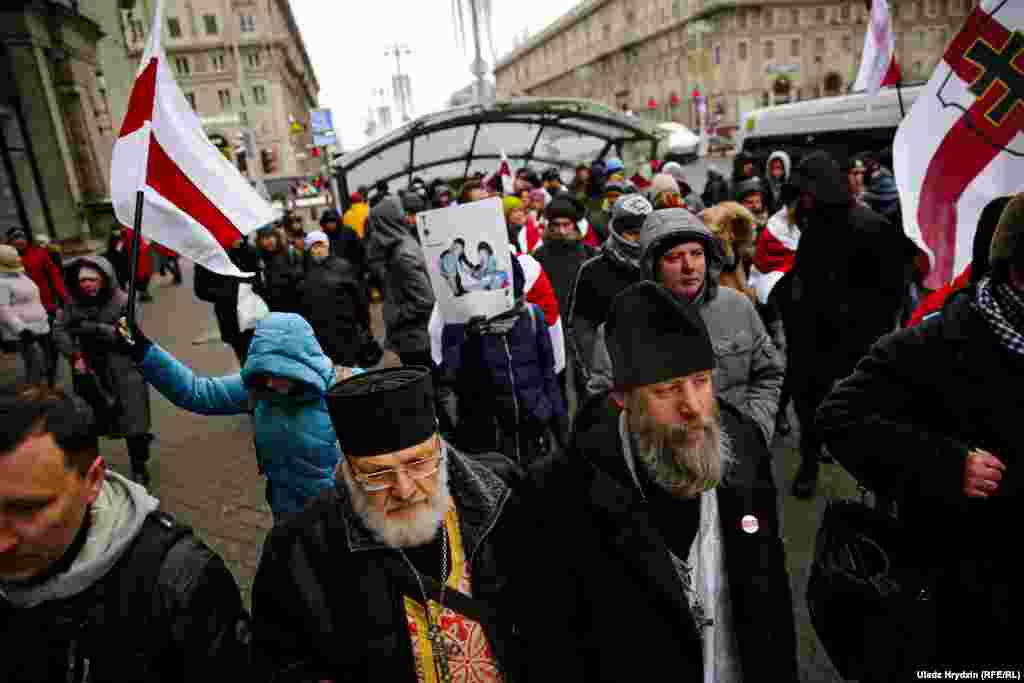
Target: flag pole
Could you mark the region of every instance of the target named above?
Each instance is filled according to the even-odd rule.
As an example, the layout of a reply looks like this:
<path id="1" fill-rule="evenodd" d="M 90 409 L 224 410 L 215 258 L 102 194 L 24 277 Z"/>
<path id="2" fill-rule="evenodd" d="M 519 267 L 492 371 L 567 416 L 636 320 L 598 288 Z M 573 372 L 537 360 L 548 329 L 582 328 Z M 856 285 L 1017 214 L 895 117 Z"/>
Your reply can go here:
<path id="1" fill-rule="evenodd" d="M 136 193 L 136 203 L 133 224 L 133 231 L 131 243 L 131 253 L 128 308 L 127 315 L 130 328 L 136 323 L 136 279 L 140 254 L 142 218 L 144 203 L 144 191 L 139 189 Z"/>
<path id="2" fill-rule="evenodd" d="M 903 99 L 902 88 L 902 73 L 897 79 L 896 86 L 899 106 L 901 114 L 901 121 L 905 116 L 905 108 Z"/>

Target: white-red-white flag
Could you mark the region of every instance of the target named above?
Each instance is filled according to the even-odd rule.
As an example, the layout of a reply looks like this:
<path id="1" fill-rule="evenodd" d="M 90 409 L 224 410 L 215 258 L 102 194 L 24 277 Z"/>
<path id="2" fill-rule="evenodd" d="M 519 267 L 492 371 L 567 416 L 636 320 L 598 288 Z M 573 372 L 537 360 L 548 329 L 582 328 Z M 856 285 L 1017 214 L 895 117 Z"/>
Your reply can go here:
<path id="1" fill-rule="evenodd" d="M 501 163 L 498 172 L 501 183 L 502 194 L 510 196 L 515 194 L 514 179 L 512 175 L 509 162 L 503 149 L 501 152 Z"/>
<path id="2" fill-rule="evenodd" d="M 853 87 L 853 91 L 866 91 L 874 96 L 884 86 L 897 84 L 901 78 L 900 69 L 895 57 L 895 39 L 889 7 L 887 0 L 873 0 L 870 21 L 867 28 L 860 68 Z"/>
<path id="3" fill-rule="evenodd" d="M 926 87 L 897 131 L 893 147 L 895 176 L 900 195 L 905 233 L 928 255 L 931 267 L 924 284 L 937 290 L 971 261 L 974 235 L 981 212 L 991 199 L 1024 190 L 1024 19 L 1024 3 L 1007 0 L 982 0 L 946 49 Z"/>
<path id="4" fill-rule="evenodd" d="M 111 196 L 116 218 L 126 226 L 134 226 L 137 191 L 144 191 L 142 234 L 219 274 L 245 276 L 230 260 L 226 251 L 237 239 L 277 219 L 279 214 L 260 196 L 237 170 L 210 142 L 197 117 L 179 89 L 169 68 L 161 44 L 162 0 L 158 0 L 149 39 L 130 96 L 127 112 L 114 147 L 111 169 Z"/>

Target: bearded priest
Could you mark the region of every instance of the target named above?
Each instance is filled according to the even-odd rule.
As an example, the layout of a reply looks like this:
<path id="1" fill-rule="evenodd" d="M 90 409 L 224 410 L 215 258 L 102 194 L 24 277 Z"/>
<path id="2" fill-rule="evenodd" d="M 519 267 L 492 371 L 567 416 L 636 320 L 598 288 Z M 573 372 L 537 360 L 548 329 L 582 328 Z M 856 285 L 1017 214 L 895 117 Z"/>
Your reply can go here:
<path id="1" fill-rule="evenodd" d="M 616 385 L 610 394 L 598 395 L 580 411 L 570 454 L 532 472 L 543 494 L 537 506 L 550 511 L 536 527 L 534 554 L 545 558 L 546 574 L 531 594 L 542 608 L 522 626 L 530 641 L 529 659 L 551 662 L 550 680 L 595 682 L 669 680 L 691 683 L 737 683 L 745 680 L 798 681 L 793 606 L 779 526 L 769 452 L 754 420 L 713 393 L 714 352 L 699 311 L 653 282 L 640 282 L 621 292 L 612 303 L 605 331 Z"/>
<path id="2" fill-rule="evenodd" d="M 272 531 L 264 548 L 253 592 L 255 658 L 270 681 L 392 681 L 396 682 L 515 681 L 518 645 L 508 569 L 519 552 L 512 546 L 524 535 L 511 528 L 517 498 L 495 470 L 454 450 L 438 433 L 430 369 L 409 366 L 368 372 L 334 386 L 326 400 L 342 451 L 334 488 L 325 491 L 303 511 Z M 502 456 L 493 455 L 489 462 L 503 464 Z"/>

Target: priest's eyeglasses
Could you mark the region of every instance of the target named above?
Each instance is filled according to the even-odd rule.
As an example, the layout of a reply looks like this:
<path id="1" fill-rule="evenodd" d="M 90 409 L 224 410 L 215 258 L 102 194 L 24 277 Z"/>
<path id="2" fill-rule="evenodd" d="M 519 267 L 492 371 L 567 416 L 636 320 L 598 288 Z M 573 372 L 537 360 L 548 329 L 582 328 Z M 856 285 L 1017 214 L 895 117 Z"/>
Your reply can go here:
<path id="1" fill-rule="evenodd" d="M 399 466 L 375 472 L 371 474 L 353 473 L 354 479 L 359 482 L 364 490 L 368 492 L 380 492 L 391 489 L 398 484 L 399 473 L 403 472 L 414 480 L 421 480 L 431 476 L 438 471 L 444 458 L 444 453 L 440 452 L 435 455 L 409 462 Z"/>

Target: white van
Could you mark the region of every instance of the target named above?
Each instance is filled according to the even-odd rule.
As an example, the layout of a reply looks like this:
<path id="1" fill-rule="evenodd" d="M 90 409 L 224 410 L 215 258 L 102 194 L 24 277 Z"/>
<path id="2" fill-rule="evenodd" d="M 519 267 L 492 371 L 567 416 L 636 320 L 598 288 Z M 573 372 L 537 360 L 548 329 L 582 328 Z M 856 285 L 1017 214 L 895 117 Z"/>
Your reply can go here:
<path id="1" fill-rule="evenodd" d="M 841 164 L 852 156 L 865 151 L 876 151 L 891 147 L 898 126 L 901 120 L 901 111 L 896 88 L 885 88 L 874 97 L 862 92 L 839 96 L 813 99 L 751 111 L 743 117 L 737 136 L 737 152 L 745 152 L 764 162 L 773 151 L 780 150 L 788 152 L 795 162 L 811 151 L 826 150 Z M 908 112 L 924 88 L 924 84 L 902 87 L 903 107 Z"/>

